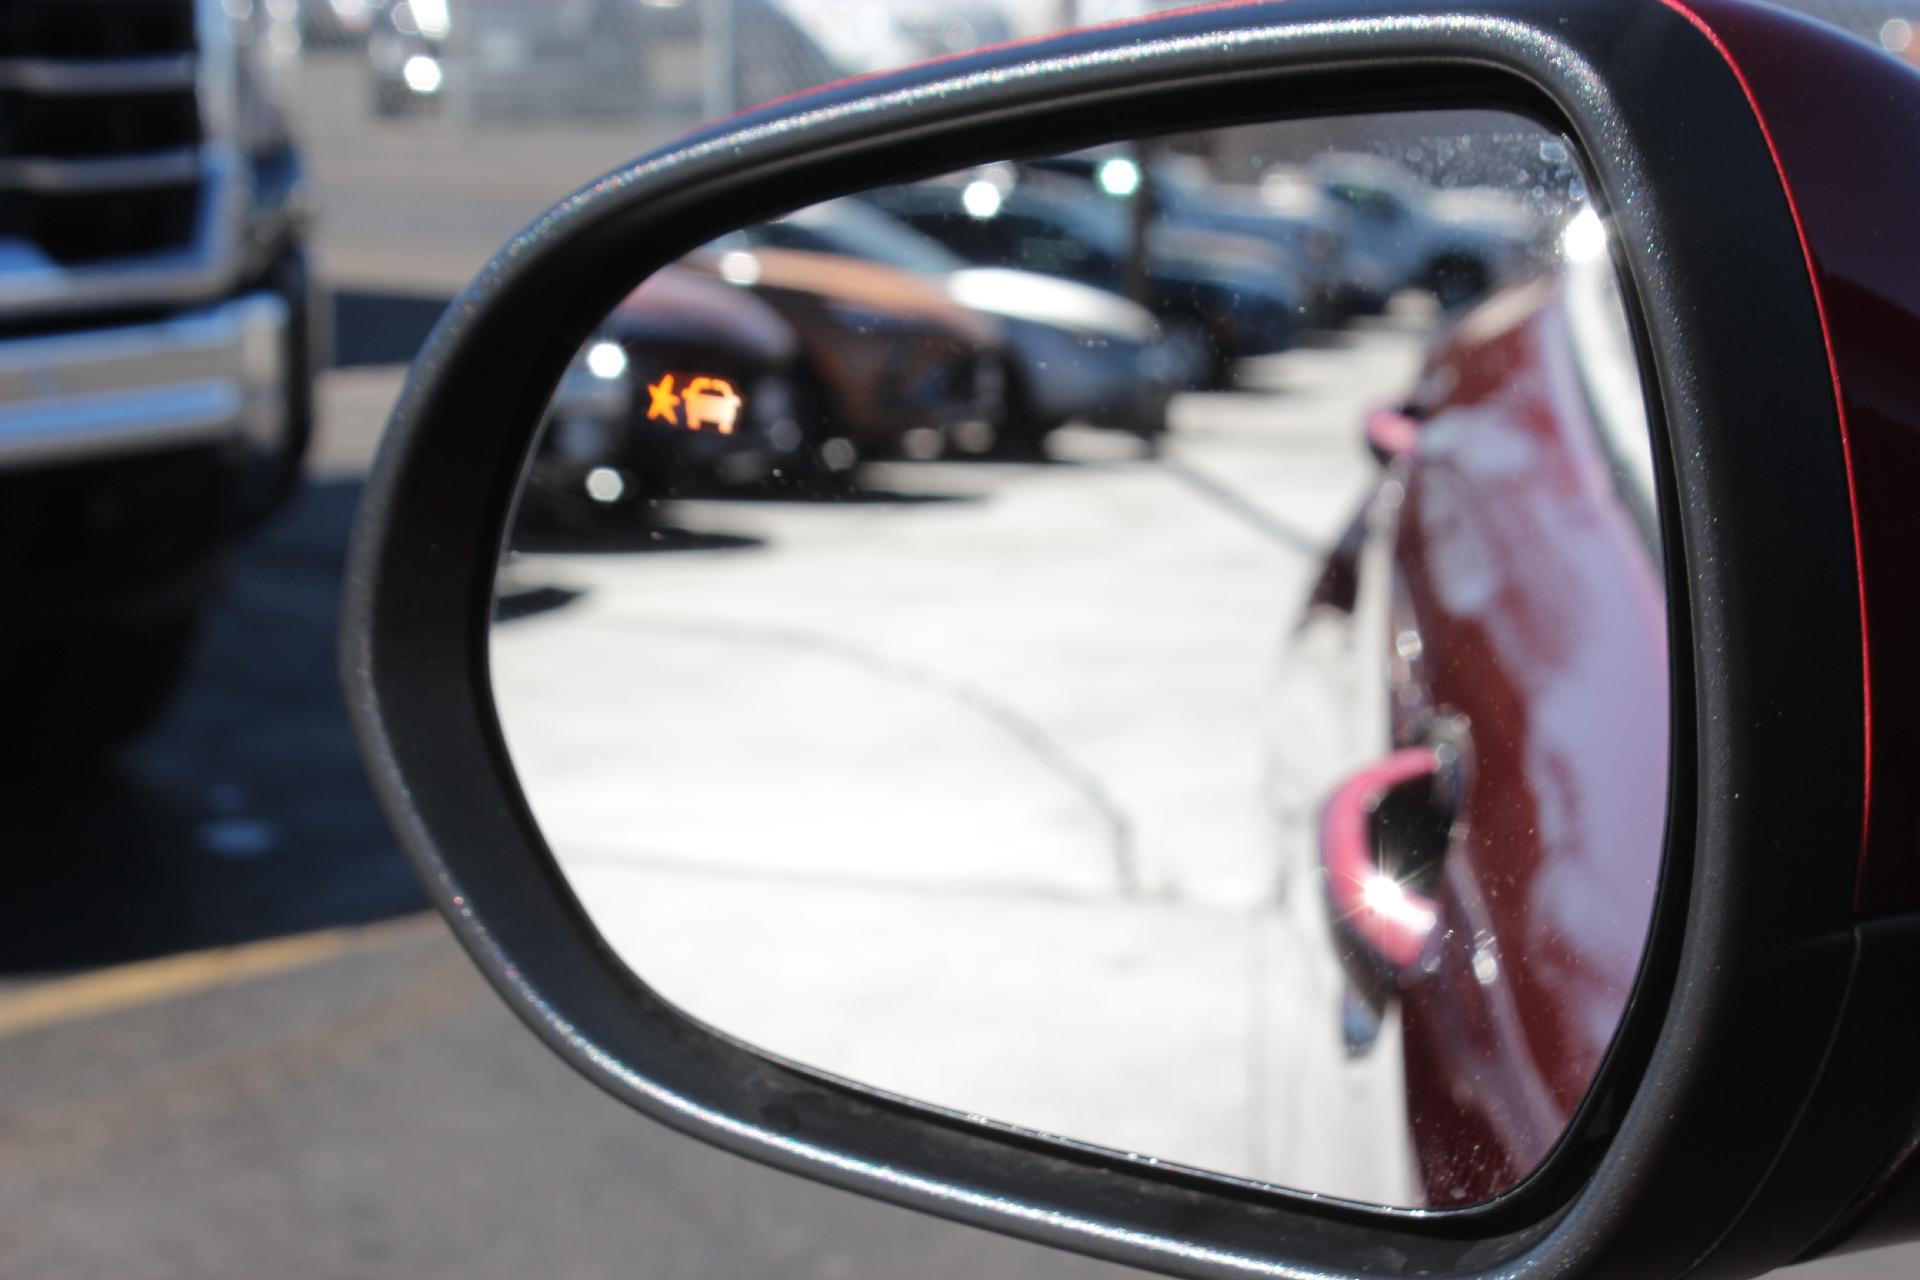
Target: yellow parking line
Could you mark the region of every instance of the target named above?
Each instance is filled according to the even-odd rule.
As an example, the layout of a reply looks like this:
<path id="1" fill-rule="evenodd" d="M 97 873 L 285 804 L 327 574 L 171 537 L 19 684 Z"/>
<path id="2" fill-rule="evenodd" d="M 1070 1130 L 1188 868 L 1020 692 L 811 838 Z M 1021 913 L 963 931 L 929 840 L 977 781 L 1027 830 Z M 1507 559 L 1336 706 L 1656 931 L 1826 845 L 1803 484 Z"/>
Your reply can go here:
<path id="1" fill-rule="evenodd" d="M 337 956 L 430 936 L 443 928 L 436 916 L 428 914 L 369 926 L 323 930 L 247 944 L 192 952 L 107 968 L 68 978 L 49 981 L 0 998 L 0 1037 L 167 1000 L 307 967 Z"/>

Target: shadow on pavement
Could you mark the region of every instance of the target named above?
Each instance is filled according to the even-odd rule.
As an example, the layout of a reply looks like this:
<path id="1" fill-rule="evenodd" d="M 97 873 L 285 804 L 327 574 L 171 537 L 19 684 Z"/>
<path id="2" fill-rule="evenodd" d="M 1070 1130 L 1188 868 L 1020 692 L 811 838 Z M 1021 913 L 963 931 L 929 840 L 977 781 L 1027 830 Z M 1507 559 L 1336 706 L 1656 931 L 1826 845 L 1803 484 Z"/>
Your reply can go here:
<path id="1" fill-rule="evenodd" d="M 764 546 L 765 540 L 751 535 L 693 530 L 649 522 L 641 518 L 590 520 L 584 518 L 571 522 L 523 516 L 512 531 L 511 546 L 512 551 L 545 554 L 654 554 L 680 552 L 752 549 Z"/>
<path id="2" fill-rule="evenodd" d="M 583 593 L 577 590 L 547 585 L 519 588 L 501 588 L 496 597 L 492 618 L 496 626 L 561 609 L 580 598 Z"/>
<path id="3" fill-rule="evenodd" d="M 7 889 L 0 897 L 0 974 L 46 973 L 385 918 L 425 908 L 424 895 L 392 841 L 360 768 L 336 683 L 333 650 L 344 543 L 360 486 L 355 480 L 315 484 L 239 552 L 227 590 L 207 618 L 188 686 L 161 723 L 112 762 L 63 775 L 0 782 L 0 847 L 8 850 Z"/>
<path id="4" fill-rule="evenodd" d="M 1293 349 L 1316 350 L 1347 350 L 1357 345 L 1356 336 L 1352 330 L 1344 327 L 1338 328 L 1329 327 L 1300 330 L 1296 335 Z"/>
<path id="5" fill-rule="evenodd" d="M 722 504 L 806 504 L 827 507 L 910 506 L 981 502 L 982 495 L 936 492 L 909 492 L 870 486 L 852 479 L 839 479 L 813 487 L 761 485 L 755 486 L 688 485 L 677 489 L 674 497 L 647 502 L 603 506 L 576 498 L 556 501 L 550 496 L 522 498 L 509 539 L 511 551 L 539 554 L 628 555 L 759 549 L 767 545 L 766 538 L 755 534 L 687 528 L 673 522 L 674 511 L 684 503 L 704 507 Z"/>
<path id="6" fill-rule="evenodd" d="M 898 505 L 902 506 L 981 502 L 983 498 L 979 494 L 899 490 L 862 479 L 814 489 L 744 489 L 737 492 L 713 493 L 712 498 L 731 501 L 781 503 L 811 503 L 828 506 Z M 917 463 L 896 465 L 931 466 L 938 463 Z"/>

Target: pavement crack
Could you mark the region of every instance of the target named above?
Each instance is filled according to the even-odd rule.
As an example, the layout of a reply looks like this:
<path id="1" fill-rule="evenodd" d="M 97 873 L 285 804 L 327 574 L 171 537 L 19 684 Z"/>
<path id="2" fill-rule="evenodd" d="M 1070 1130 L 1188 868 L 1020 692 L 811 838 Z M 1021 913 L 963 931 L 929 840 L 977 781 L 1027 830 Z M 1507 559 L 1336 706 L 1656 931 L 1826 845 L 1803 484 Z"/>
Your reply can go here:
<path id="1" fill-rule="evenodd" d="M 1252 498 L 1207 472 L 1181 459 L 1163 455 L 1158 461 L 1158 466 L 1199 493 L 1202 497 L 1251 527 L 1262 537 L 1303 555 L 1318 556 L 1326 550 L 1323 541 L 1273 514 Z"/>
<path id="2" fill-rule="evenodd" d="M 687 619 L 650 619 L 636 624 L 635 629 L 754 644 L 776 644 L 824 655 L 942 696 L 970 710 L 1015 742 L 1025 753 L 1080 796 L 1098 816 L 1106 832 L 1106 846 L 1120 897 L 1134 898 L 1141 888 L 1133 825 L 1127 813 L 1095 773 L 1078 762 L 1061 742 L 1022 712 L 983 689 L 949 675 L 903 661 L 834 636 L 787 627 L 728 621 Z"/>

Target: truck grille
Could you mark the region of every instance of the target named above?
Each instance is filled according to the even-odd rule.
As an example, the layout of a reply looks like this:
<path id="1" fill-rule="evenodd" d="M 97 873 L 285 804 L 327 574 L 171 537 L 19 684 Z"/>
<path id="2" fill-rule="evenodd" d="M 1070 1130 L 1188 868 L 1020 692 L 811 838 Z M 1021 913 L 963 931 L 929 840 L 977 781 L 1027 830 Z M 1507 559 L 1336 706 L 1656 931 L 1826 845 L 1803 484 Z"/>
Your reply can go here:
<path id="1" fill-rule="evenodd" d="M 0 0 L 0 239 L 26 240 L 53 262 L 67 266 L 160 254 L 187 247 L 195 235 L 206 185 L 201 160 L 203 124 L 198 97 L 194 0 Z"/>

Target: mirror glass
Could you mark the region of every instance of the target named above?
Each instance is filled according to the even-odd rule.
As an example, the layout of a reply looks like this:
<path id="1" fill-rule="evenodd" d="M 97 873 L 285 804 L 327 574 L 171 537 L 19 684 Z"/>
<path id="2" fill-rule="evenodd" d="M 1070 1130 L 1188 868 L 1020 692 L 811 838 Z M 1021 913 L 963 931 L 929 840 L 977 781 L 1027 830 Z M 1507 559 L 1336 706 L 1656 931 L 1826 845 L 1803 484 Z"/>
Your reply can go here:
<path id="1" fill-rule="evenodd" d="M 489 651 L 499 718 L 527 799 L 564 874 L 605 939 L 644 981 L 693 1017 L 769 1053 L 935 1107 L 1235 1177 L 1383 1205 L 1456 1207 L 1493 1197 L 1535 1170 L 1569 1125 L 1622 1018 L 1648 932 L 1667 818 L 1670 668 L 1648 387 L 1602 216 L 1567 138 L 1517 115 L 1451 111 L 1243 125 L 995 163 L 851 195 L 730 230 L 636 286 L 580 351 L 555 391 L 505 540 Z"/>

